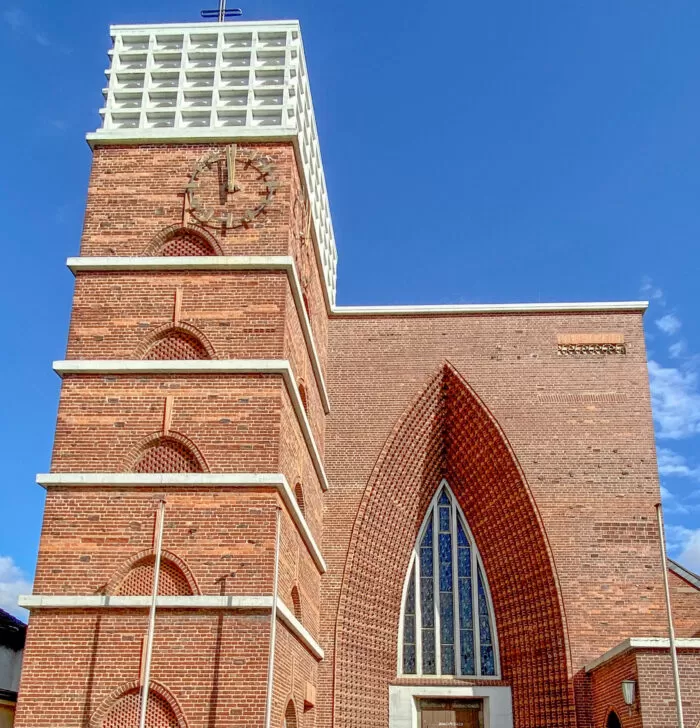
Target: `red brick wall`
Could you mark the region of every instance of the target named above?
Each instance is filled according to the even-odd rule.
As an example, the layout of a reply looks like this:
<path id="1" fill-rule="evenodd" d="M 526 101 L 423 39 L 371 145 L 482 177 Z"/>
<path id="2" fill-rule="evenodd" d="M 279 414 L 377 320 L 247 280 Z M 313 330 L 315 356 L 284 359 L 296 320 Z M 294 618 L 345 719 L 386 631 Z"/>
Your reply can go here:
<path id="1" fill-rule="evenodd" d="M 363 610 L 346 618 L 358 639 L 346 647 L 334 633 L 343 584 L 362 583 L 364 571 L 355 572 L 349 555 L 356 518 L 362 519 L 383 449 L 395 438 L 405 414 L 447 360 L 474 391 L 503 430 L 534 500 L 544 539 L 551 549 L 557 595 L 563 605 L 567 625 L 556 645 L 570 648 L 571 661 L 550 666 L 549 658 L 539 664 L 566 673 L 569 681 L 589 662 L 630 635 L 660 634 L 664 624 L 663 589 L 658 570 L 659 555 L 654 506 L 659 495 L 641 316 L 637 313 L 418 316 L 333 316 L 329 328 L 329 381 L 332 410 L 327 424 L 326 464 L 332 486 L 326 497 L 324 553 L 331 569 L 323 584 L 322 634 L 329 658 L 321 666 L 321 694 L 336 690 L 336 726 L 353 725 L 349 701 L 338 692 L 339 682 L 365 685 L 364 701 L 386 707 L 386 682 L 396 669 L 395 639 L 401 581 L 428 496 L 410 501 L 405 526 L 415 532 L 390 543 L 397 566 L 391 568 L 391 581 L 401 572 L 400 582 L 379 612 Z M 627 354 L 563 356 L 557 353 L 558 333 L 617 332 L 625 336 Z M 433 490 L 439 484 L 425 434 L 414 433 L 398 444 L 407 452 L 406 466 L 396 470 L 402 500 L 411 492 L 411 483 L 433 472 Z M 531 675 L 547 693 L 565 714 L 572 709 L 571 692 L 540 670 Z M 382 553 L 381 543 L 397 528 L 392 517 L 378 517 L 361 538 Z M 378 646 L 372 635 L 383 635 L 369 678 L 360 673 L 361 656 Z M 366 725 L 385 725 L 386 714 L 381 707 Z M 538 726 L 536 715 L 521 716 L 518 726 Z M 480 515 L 459 497 L 469 522 Z M 331 721 L 332 708 L 324 702 L 323 721 Z M 522 627 L 536 630 L 537 622 L 529 618 Z M 487 546 L 476 537 L 482 553 Z M 543 552 L 534 556 L 547 563 Z M 498 620 L 498 598 L 494 596 Z"/>
<path id="2" fill-rule="evenodd" d="M 323 523 L 321 486 L 281 376 L 273 375 L 74 375 L 63 379 L 52 465 L 53 472 L 121 472 L 131 470 L 146 440 L 163 432 L 165 397 L 173 397 L 168 433 L 189 444 L 206 471 L 216 472 L 284 473 L 290 484 L 304 483 L 304 510 L 314 537 L 321 542 Z M 154 510 L 158 495 L 168 498 L 164 539 L 172 588 L 209 595 L 270 595 L 272 591 L 276 511 L 282 500 L 272 489 L 51 487 L 48 492 L 34 592 L 44 594 L 83 595 L 116 591 L 137 557 L 152 549 Z M 310 424 L 320 452 L 324 452 L 325 416 L 287 276 L 283 271 L 78 272 L 67 352 L 70 359 L 140 359 L 157 336 L 174 324 L 175 294 L 180 296 L 177 324 L 202 342 L 201 352 L 214 359 L 289 359 L 296 379 L 306 387 Z M 32 615 L 17 726 L 82 726 L 120 690 L 138 679 L 146 610 L 40 610 Z M 270 614 L 207 610 L 159 610 L 158 614 L 152 678 L 165 686 L 179 704 L 190 727 L 215 725 L 248 726 L 261 724 L 264 714 Z M 165 233 L 193 219 L 183 212 L 184 187 L 196 162 L 216 145 L 131 146 L 95 149 L 81 248 L 82 256 L 139 256 L 160 254 Z M 202 251 L 227 255 L 292 255 L 304 268 L 302 279 L 320 357 L 326 362 L 326 324 L 319 271 L 292 218 L 301 185 L 291 143 L 238 146 L 242 157 L 255 152 L 272 161 L 279 186 L 267 210 L 245 229 L 203 231 Z M 304 627 L 318 637 L 320 575 L 292 520 L 282 507 L 279 597 L 293 610 L 292 588 L 299 596 Z M 279 622 L 272 723 L 280 726 L 290 698 L 296 703 L 300 726 L 315 726 L 314 712 L 303 713 L 306 681 L 316 684 L 317 661 L 297 639 Z M 236 215 L 256 203 L 259 190 L 244 181 L 242 192 L 228 198 L 227 207 Z M 218 205 L 218 182 L 214 173 L 202 174 L 198 196 Z"/>
<path id="3" fill-rule="evenodd" d="M 593 671 L 589 677 L 592 708 L 593 728 L 606 728 L 606 721 L 610 712 L 614 710 L 622 724 L 623 728 L 643 728 L 642 717 L 639 708 L 639 702 L 630 708 L 624 702 L 621 686 L 623 680 L 638 680 L 636 659 L 634 651 L 628 651 L 605 663 Z"/>
<path id="4" fill-rule="evenodd" d="M 675 632 L 678 637 L 700 637 L 700 590 L 669 569 L 668 575 L 674 625 Z"/>
<path id="5" fill-rule="evenodd" d="M 678 724 L 674 696 L 673 677 L 670 653 L 666 650 L 639 650 L 636 654 L 639 683 L 639 701 L 644 728 L 675 728 Z M 678 662 L 684 718 L 684 724 L 689 727 L 696 727 L 700 721 L 700 652 L 696 650 L 688 650 L 678 649 Z"/>
<path id="6" fill-rule="evenodd" d="M 143 637 L 148 617 L 146 610 L 47 610 L 33 613 L 28 634 L 28 653 L 31 659 L 25 661 L 20 689 L 16 726 L 84 728 L 92 714 L 122 685 L 138 679 Z M 189 728 L 203 728 L 220 724 L 246 728 L 263 723 L 269 641 L 269 613 L 214 612 L 161 610 L 157 616 L 153 654 L 152 679 L 163 684 L 176 698 L 185 713 Z M 276 726 L 282 723 L 278 712 Z"/>

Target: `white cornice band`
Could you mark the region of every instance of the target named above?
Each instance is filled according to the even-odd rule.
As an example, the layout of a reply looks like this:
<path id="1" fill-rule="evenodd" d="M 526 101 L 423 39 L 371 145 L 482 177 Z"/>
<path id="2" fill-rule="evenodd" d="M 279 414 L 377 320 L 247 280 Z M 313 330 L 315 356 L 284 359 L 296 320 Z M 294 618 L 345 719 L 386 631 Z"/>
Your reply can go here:
<path id="1" fill-rule="evenodd" d="M 291 256 L 188 256 L 174 257 L 71 257 L 67 259 L 67 266 L 74 273 L 88 271 L 137 271 L 192 270 L 207 271 L 211 270 L 250 271 L 280 271 L 286 273 L 309 356 L 325 413 L 330 413 L 330 403 L 314 339 L 294 261 Z"/>
<path id="2" fill-rule="evenodd" d="M 398 305 L 380 306 L 334 306 L 332 310 L 333 315 L 346 316 L 393 316 L 439 314 L 508 314 L 531 313 L 599 312 L 616 311 L 645 311 L 648 307 L 648 301 L 616 301 L 614 302 L 589 302 L 543 303 L 485 304 Z"/>
<path id="3" fill-rule="evenodd" d="M 262 374 L 282 376 L 319 480 L 324 491 L 328 489 L 328 482 L 318 449 L 288 360 L 65 360 L 53 362 L 53 368 L 61 376 L 69 374 Z"/>
<path id="4" fill-rule="evenodd" d="M 589 673 L 601 665 L 626 652 L 633 649 L 642 649 L 646 650 L 653 649 L 670 649 L 670 642 L 669 638 L 661 637 L 647 637 L 643 638 L 628 638 L 601 656 L 585 666 L 585 671 Z M 677 649 L 682 650 L 686 649 L 695 650 L 700 650 L 700 638 L 676 638 L 675 642 Z"/>
<path id="5" fill-rule="evenodd" d="M 127 609 L 149 609 L 151 602 L 151 596 L 70 595 L 21 595 L 18 600 L 19 605 L 29 610 L 46 609 L 102 609 L 106 608 Z M 181 596 L 157 596 L 156 607 L 160 609 L 194 609 L 264 611 L 272 611 L 273 601 L 272 596 L 200 595 Z M 277 616 L 318 661 L 323 660 L 324 652 L 322 648 L 282 601 L 278 600 Z"/>
<path id="6" fill-rule="evenodd" d="M 46 473 L 36 475 L 36 482 L 43 487 L 107 487 L 111 488 L 130 487 L 205 487 L 250 488 L 271 487 L 277 490 L 288 511 L 320 574 L 326 573 L 327 566 L 320 550 L 301 511 L 291 488 L 284 474 L 278 473 L 267 474 L 261 473 L 133 473 Z"/>

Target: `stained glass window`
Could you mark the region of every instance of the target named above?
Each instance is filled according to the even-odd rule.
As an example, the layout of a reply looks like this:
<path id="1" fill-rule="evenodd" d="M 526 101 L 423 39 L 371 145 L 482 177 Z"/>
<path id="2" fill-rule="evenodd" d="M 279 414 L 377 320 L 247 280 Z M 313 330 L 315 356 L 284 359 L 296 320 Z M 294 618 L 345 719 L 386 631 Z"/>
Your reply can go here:
<path id="1" fill-rule="evenodd" d="M 488 587 L 479 556 L 461 511 L 448 485 L 444 481 L 428 511 L 416 545 L 405 587 L 401 647 L 402 673 L 410 675 L 437 675 L 494 676 L 498 673 L 498 660 Z"/>

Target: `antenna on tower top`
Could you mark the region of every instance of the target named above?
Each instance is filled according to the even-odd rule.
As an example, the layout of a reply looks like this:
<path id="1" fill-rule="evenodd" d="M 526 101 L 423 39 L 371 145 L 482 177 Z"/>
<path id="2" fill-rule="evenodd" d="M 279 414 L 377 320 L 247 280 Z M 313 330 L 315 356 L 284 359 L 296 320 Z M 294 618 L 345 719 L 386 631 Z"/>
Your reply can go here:
<path id="1" fill-rule="evenodd" d="M 219 22 L 223 22 L 227 19 L 242 16 L 242 10 L 239 8 L 226 9 L 226 0 L 219 0 L 219 6 L 218 10 L 202 10 L 200 14 L 203 19 L 217 19 Z"/>

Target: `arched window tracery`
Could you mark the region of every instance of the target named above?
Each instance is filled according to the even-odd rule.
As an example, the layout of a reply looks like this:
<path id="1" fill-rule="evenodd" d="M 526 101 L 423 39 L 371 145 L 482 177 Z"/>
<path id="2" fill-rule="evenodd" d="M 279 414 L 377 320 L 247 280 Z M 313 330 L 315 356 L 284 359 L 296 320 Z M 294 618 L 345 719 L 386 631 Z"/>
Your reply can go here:
<path id="1" fill-rule="evenodd" d="M 404 589 L 399 648 L 400 672 L 407 675 L 495 676 L 499 674 L 497 642 L 489 589 L 481 559 L 465 518 L 447 482 L 443 480 L 428 510 L 412 554 Z"/>

